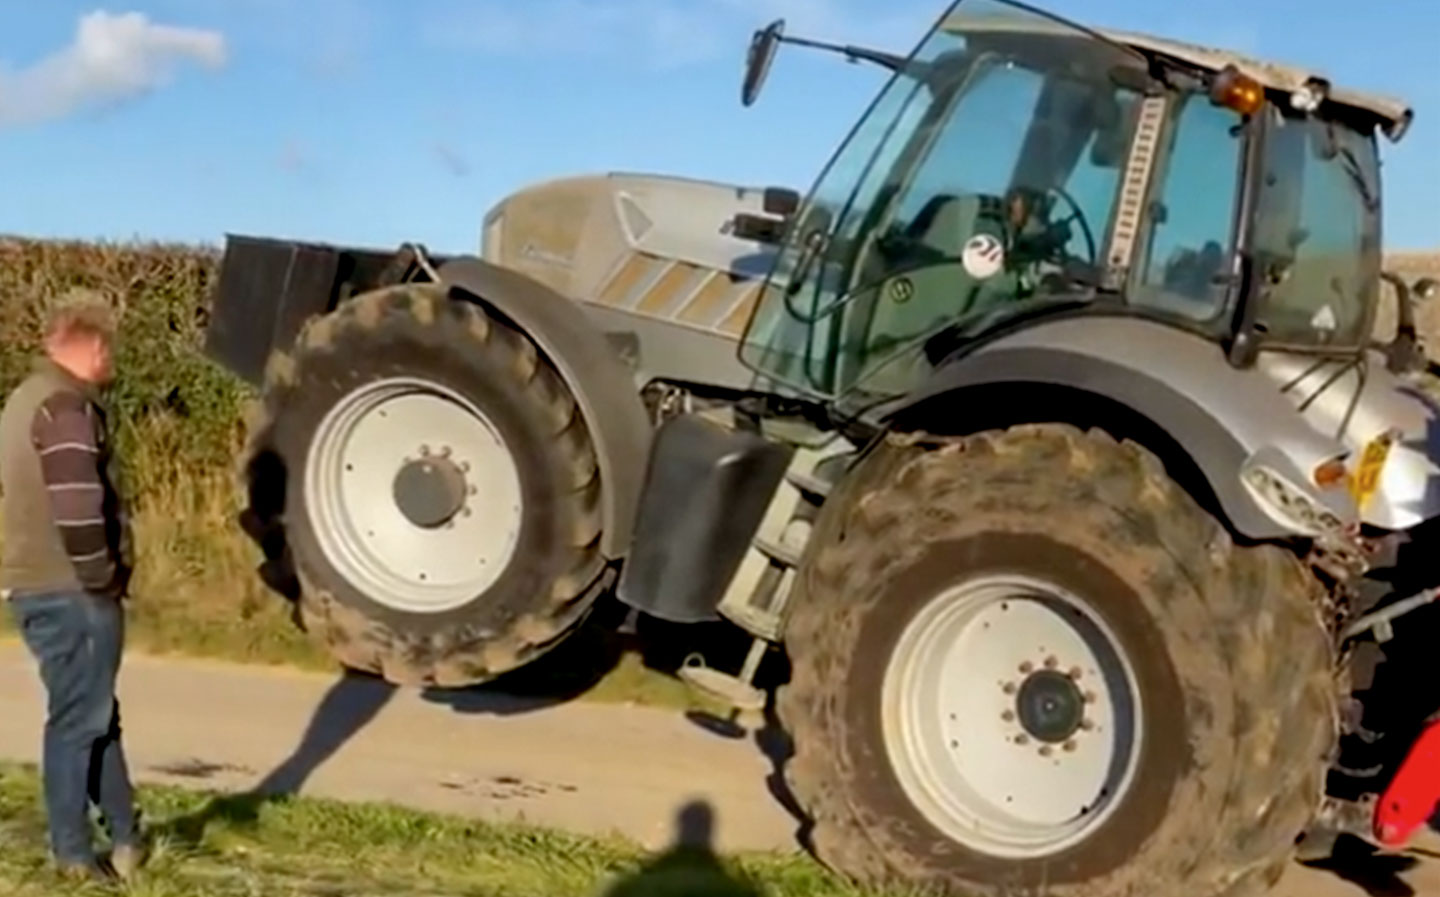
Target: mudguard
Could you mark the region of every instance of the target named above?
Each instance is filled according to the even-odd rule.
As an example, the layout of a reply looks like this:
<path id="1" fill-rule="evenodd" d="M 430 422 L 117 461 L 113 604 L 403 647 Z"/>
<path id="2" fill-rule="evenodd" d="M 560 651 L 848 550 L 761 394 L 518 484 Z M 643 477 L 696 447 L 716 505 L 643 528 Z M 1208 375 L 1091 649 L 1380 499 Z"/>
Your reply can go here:
<path id="1" fill-rule="evenodd" d="M 1207 481 L 1235 530 L 1254 539 L 1282 538 L 1296 533 L 1258 503 L 1239 475 L 1247 460 L 1259 458 L 1297 483 L 1308 485 L 1314 466 L 1345 453 L 1346 445 L 1312 427 L 1263 370 L 1231 367 L 1218 344 L 1177 328 L 1136 318 L 1112 316 L 1089 316 L 1054 320 L 1005 336 L 938 368 L 925 386 L 885 413 L 893 419 L 935 398 L 951 394 L 965 407 L 964 390 L 1007 384 L 1049 385 L 1085 391 L 1116 402 L 1158 426 L 1188 454 Z M 1346 522 L 1359 517 L 1353 501 L 1344 490 L 1307 491 Z M 1013 423 L 1031 422 L 1024 407 L 1004 410 Z"/>
<path id="2" fill-rule="evenodd" d="M 630 544 L 638 498 L 644 479 L 652 428 L 632 374 L 605 336 L 572 300 L 523 275 L 473 257 L 461 257 L 443 262 L 437 271 L 441 282 L 494 309 L 526 333 L 553 364 L 576 399 L 595 444 L 603 486 L 602 511 L 605 518 L 600 551 L 612 560 L 626 553 Z"/>

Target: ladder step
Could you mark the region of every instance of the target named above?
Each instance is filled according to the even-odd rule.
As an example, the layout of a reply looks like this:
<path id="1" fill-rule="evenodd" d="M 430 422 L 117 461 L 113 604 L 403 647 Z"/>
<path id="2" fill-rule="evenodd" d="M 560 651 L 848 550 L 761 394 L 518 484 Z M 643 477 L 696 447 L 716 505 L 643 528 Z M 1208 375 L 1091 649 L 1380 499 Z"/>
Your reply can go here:
<path id="1" fill-rule="evenodd" d="M 771 559 L 785 566 L 792 567 L 798 567 L 801 559 L 801 551 L 784 544 L 760 538 L 755 538 L 752 544 L 759 551 Z"/>
<path id="2" fill-rule="evenodd" d="M 747 711 L 762 711 L 767 704 L 765 692 L 740 678 L 703 665 L 685 665 L 678 671 L 679 677 L 689 686 L 726 706 Z"/>
<path id="3" fill-rule="evenodd" d="M 798 490 L 812 497 L 823 499 L 829 496 L 833 484 L 813 475 L 796 471 L 786 473 L 786 480 Z"/>

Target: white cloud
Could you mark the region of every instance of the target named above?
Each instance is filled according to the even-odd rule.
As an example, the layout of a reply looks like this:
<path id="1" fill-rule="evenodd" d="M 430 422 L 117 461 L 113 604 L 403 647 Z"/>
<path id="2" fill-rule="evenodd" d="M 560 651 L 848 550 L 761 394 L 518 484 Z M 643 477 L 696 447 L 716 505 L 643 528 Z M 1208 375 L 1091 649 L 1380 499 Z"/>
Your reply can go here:
<path id="1" fill-rule="evenodd" d="M 750 33 L 777 18 L 785 18 L 788 33 L 840 42 L 865 43 L 885 49 L 908 50 L 935 14 L 932 4 L 915 0 L 899 0 L 889 12 L 861 14 L 856 0 L 524 0 L 455 0 L 448 7 L 424 18 L 423 33 L 429 41 L 444 46 L 510 56 L 552 56 L 566 54 L 608 58 L 630 63 L 665 69 L 732 56 L 740 62 Z"/>
<path id="2" fill-rule="evenodd" d="M 191 62 L 214 70 L 226 64 L 227 48 L 223 35 L 212 31 L 156 24 L 139 12 L 114 13 L 94 11 L 80 17 L 72 43 L 25 68 L 10 71 L 0 64 L 0 125 L 26 124 L 58 118 L 89 108 L 112 106 L 148 93 L 169 83 L 179 65 Z"/>

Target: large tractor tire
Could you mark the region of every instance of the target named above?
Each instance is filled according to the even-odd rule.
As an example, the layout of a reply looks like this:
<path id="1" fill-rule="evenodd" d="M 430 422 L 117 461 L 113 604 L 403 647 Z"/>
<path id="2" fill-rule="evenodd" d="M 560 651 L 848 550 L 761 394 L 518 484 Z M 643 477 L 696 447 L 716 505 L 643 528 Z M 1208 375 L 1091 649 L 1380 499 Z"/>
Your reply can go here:
<path id="1" fill-rule="evenodd" d="M 299 623 L 343 665 L 405 684 L 466 685 L 485 681 L 536 658 L 570 631 L 587 612 L 606 564 L 599 552 L 601 485 L 590 433 L 563 381 L 526 336 L 474 303 L 451 298 L 436 285 L 403 285 L 363 295 L 305 326 L 291 354 L 273 358 L 266 375 L 263 421 L 254 429 L 247 465 L 250 528 L 271 560 L 293 572 Z"/>
<path id="2" fill-rule="evenodd" d="M 824 862 L 867 883 L 900 882 L 969 897 L 1036 893 L 1064 897 L 1148 897 L 1182 891 L 1189 897 L 1241 897 L 1265 892 L 1282 873 L 1319 801 L 1337 722 L 1332 652 L 1316 603 L 1318 585 L 1292 554 L 1271 546 L 1238 547 L 1145 450 L 1098 433 L 1045 424 L 930 443 L 894 437 L 849 473 L 823 507 L 800 577 L 786 638 L 794 670 L 777 708 L 796 745 L 786 769 L 790 787 L 811 816 L 813 848 Z"/>

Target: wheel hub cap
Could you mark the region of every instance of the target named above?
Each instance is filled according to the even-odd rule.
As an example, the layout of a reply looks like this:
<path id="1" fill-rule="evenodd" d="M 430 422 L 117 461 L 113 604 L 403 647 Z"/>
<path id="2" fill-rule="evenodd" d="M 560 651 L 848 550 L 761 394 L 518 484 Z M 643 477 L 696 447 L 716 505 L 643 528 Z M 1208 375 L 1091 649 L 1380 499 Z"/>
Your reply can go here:
<path id="1" fill-rule="evenodd" d="M 390 608 L 413 613 L 441 613 L 470 603 L 499 580 L 517 549 L 524 517 L 519 466 L 499 429 L 476 404 L 454 390 L 422 379 L 394 378 L 362 385 L 338 402 L 321 421 L 309 447 L 304 473 L 305 507 L 319 547 L 333 570 L 369 599 Z"/>
<path id="2" fill-rule="evenodd" d="M 1084 697 L 1070 677 L 1058 672 L 1046 670 L 1034 673 L 1026 679 L 1019 689 L 1016 710 L 1021 726 L 1031 737 L 1048 744 L 1060 744 L 1066 742 L 1080 730 L 1084 717 Z"/>
<path id="3" fill-rule="evenodd" d="M 405 517 L 417 526 L 428 529 L 439 527 L 453 519 L 465 504 L 467 486 L 464 474 L 459 467 L 445 458 L 424 458 L 404 463 L 395 478 L 392 489 L 395 503 Z"/>
<path id="4" fill-rule="evenodd" d="M 887 757 L 905 796 L 921 815 L 953 841 L 992 858 L 1035 859 L 1053 856 L 1085 840 L 1114 813 L 1131 787 L 1143 736 L 1141 694 L 1129 659 L 1102 617 L 1085 598 L 1038 578 L 1009 573 L 978 576 L 940 591 L 915 614 L 896 642 L 881 681 L 882 725 Z"/>

